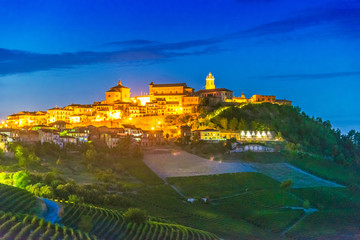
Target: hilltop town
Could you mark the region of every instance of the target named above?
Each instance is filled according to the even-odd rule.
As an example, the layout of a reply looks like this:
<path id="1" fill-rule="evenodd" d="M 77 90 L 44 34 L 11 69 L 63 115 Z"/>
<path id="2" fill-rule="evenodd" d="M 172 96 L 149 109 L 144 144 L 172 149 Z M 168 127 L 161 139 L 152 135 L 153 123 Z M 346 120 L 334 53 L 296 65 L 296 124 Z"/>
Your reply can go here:
<path id="1" fill-rule="evenodd" d="M 151 82 L 149 86 L 149 95 L 131 96 L 131 91 L 119 80 L 117 85 L 105 92 L 105 100 L 96 102 L 92 104 L 73 104 L 63 107 L 57 107 L 42 111 L 33 112 L 29 111 L 23 111 L 11 115 L 4 121 L 0 125 L 1 143 L 2 149 L 6 151 L 8 143 L 14 141 L 29 142 L 52 142 L 62 146 L 69 143 L 77 144 L 89 141 L 89 135 L 93 139 L 103 139 L 109 147 L 114 147 L 120 138 L 129 135 L 137 142 L 144 146 L 162 143 L 164 138 L 173 139 L 186 135 L 197 136 L 200 140 L 215 141 L 224 140 L 233 137 L 237 139 L 251 139 L 255 138 L 274 139 L 273 131 L 253 132 L 246 129 L 235 132 L 221 132 L 214 129 L 195 129 L 189 126 L 192 119 L 197 119 L 202 111 L 209 112 L 221 106 L 239 106 L 251 103 L 260 103 L 267 102 L 275 104 L 281 104 L 292 105 L 291 101 L 279 99 L 272 95 L 256 95 L 246 98 L 244 93 L 239 97 L 234 97 L 233 91 L 225 88 L 215 88 L 215 77 L 210 72 L 206 78 L 206 89 L 196 91 L 185 83 L 177 83 L 159 84 Z M 183 126 L 177 125 L 169 127 L 167 116 L 188 116 L 189 122 Z"/>

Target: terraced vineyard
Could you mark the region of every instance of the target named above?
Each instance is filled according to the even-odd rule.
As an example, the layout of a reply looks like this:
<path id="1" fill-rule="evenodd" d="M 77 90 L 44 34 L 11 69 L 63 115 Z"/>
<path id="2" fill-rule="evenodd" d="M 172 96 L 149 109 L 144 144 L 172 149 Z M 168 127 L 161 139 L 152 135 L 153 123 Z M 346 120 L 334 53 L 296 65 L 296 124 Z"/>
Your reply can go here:
<path id="1" fill-rule="evenodd" d="M 60 226 L 56 224 L 52 224 L 41 219 L 36 216 L 28 215 L 14 215 L 11 213 L 5 213 L 2 211 L 0 211 L 0 239 L 5 240 L 21 240 L 25 239 L 29 240 L 42 239 L 40 240 L 50 239 L 54 240 L 61 239 L 66 240 L 64 239 L 93 240 L 99 239 L 98 238 L 74 229 L 63 226 Z"/>
<path id="2" fill-rule="evenodd" d="M 122 212 L 115 210 L 105 209 L 86 205 L 68 204 L 65 208 L 65 213 L 63 219 L 64 225 L 75 228 L 79 228 L 80 223 L 83 216 L 91 216 L 92 222 L 92 227 L 89 233 L 95 235 L 101 239 L 117 240 L 118 239 L 131 239 L 135 240 L 139 239 L 151 239 L 196 240 L 206 240 L 219 239 L 216 235 L 207 232 L 176 224 L 160 222 L 156 219 L 152 219 L 143 224 L 132 223 L 132 222 L 127 223 L 124 218 Z"/>
<path id="3" fill-rule="evenodd" d="M 37 202 L 37 198 L 33 195 L 25 190 L 10 186 L 2 184 L 0 184 L 0 210 L 7 212 L 18 213 L 34 213 Z"/>

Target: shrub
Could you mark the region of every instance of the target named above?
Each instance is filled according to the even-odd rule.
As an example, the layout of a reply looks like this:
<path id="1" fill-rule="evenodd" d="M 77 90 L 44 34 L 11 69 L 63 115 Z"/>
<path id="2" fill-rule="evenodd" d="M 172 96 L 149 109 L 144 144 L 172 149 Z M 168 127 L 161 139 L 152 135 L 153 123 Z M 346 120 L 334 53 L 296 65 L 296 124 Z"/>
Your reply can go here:
<path id="1" fill-rule="evenodd" d="M 304 208 L 307 209 L 310 207 L 310 203 L 309 200 L 304 200 L 303 205 Z"/>
<path id="2" fill-rule="evenodd" d="M 129 208 L 124 214 L 125 221 L 129 222 L 140 223 L 144 223 L 148 220 L 148 216 L 146 211 L 138 208 Z"/>
<path id="3" fill-rule="evenodd" d="M 290 179 L 283 181 L 280 185 L 281 188 L 287 190 L 291 188 L 293 184 L 293 181 Z"/>
<path id="4" fill-rule="evenodd" d="M 70 203 L 71 202 L 76 203 L 81 203 L 82 201 L 82 200 L 79 196 L 75 195 L 69 195 L 68 199 Z"/>
<path id="5" fill-rule="evenodd" d="M 25 189 L 26 186 L 30 184 L 30 177 L 28 173 L 23 171 L 18 171 L 20 172 L 16 172 L 13 176 L 14 186 L 24 189 Z"/>

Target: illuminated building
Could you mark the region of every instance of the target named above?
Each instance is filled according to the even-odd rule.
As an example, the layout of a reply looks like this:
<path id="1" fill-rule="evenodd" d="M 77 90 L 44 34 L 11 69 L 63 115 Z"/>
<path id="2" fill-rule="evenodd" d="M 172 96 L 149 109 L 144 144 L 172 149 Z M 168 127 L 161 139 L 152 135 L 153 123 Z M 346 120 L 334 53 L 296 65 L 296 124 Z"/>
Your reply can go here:
<path id="1" fill-rule="evenodd" d="M 292 105 L 292 101 L 291 101 L 284 99 L 276 99 L 275 102 L 280 105 L 290 105 L 291 106 Z"/>
<path id="2" fill-rule="evenodd" d="M 247 103 L 248 102 L 247 98 L 246 98 L 244 93 L 242 93 L 241 97 L 233 97 L 232 101 L 238 103 Z"/>
<path id="3" fill-rule="evenodd" d="M 73 104 L 70 105 L 65 108 L 69 109 L 73 109 L 74 110 L 73 114 L 76 115 L 92 115 L 95 110 L 92 106 L 92 105 Z"/>
<path id="4" fill-rule="evenodd" d="M 155 105 L 148 104 L 146 105 L 152 109 L 148 110 L 149 114 L 154 114 L 153 106 L 157 106 L 157 115 L 167 115 L 189 113 L 195 113 L 199 104 L 199 97 L 194 95 L 194 89 L 186 85 L 186 83 L 160 84 L 155 84 L 152 82 L 149 86 L 150 98 L 151 102 Z"/>
<path id="5" fill-rule="evenodd" d="M 121 84 L 121 80 L 119 80 L 118 85 L 115 86 L 111 88 L 106 93 L 106 101 L 104 101 L 108 104 L 112 104 L 117 101 L 126 102 L 130 102 L 130 88 L 126 87 Z"/>
<path id="6" fill-rule="evenodd" d="M 85 122 L 85 121 L 87 118 L 87 116 L 85 115 L 73 115 L 69 117 L 70 123 L 80 123 Z"/>
<path id="7" fill-rule="evenodd" d="M 46 124 L 46 113 L 41 111 L 35 112 L 22 111 L 18 113 L 10 115 L 6 121 L 6 124 L 10 127 L 20 127 L 36 125 Z"/>
<path id="8" fill-rule="evenodd" d="M 144 95 L 142 96 L 137 96 L 133 98 L 132 97 L 133 102 L 140 104 L 141 106 L 145 106 L 148 103 L 150 103 L 150 95 Z"/>
<path id="9" fill-rule="evenodd" d="M 210 72 L 206 79 L 206 85 L 205 89 L 208 90 L 210 90 L 215 89 L 215 85 L 214 81 L 215 79 L 213 75 L 210 73 L 212 72 Z"/>
<path id="10" fill-rule="evenodd" d="M 0 150 L 1 148 L 3 152 L 7 152 L 8 150 L 8 136 L 4 134 L 0 134 Z"/>
<path id="11" fill-rule="evenodd" d="M 229 99 L 233 99 L 233 91 L 229 90 L 225 88 L 215 88 L 214 79 L 214 77 L 210 72 L 206 79 L 206 89 L 197 91 L 195 94 L 201 98 L 207 99 L 208 103 L 208 105 L 214 106 L 219 103 L 221 102 L 225 102 Z"/>
<path id="12" fill-rule="evenodd" d="M 202 130 L 198 130 L 192 131 L 192 137 L 195 141 L 195 139 L 210 142 L 216 142 L 222 140 L 224 140 L 220 138 L 220 131 L 215 129 L 206 129 Z"/>
<path id="13" fill-rule="evenodd" d="M 248 102 L 250 103 L 254 103 L 265 102 L 275 103 L 275 96 L 271 95 L 254 95 L 250 98 L 249 98 Z"/>
<path id="14" fill-rule="evenodd" d="M 74 113 L 74 110 L 70 108 L 63 108 L 55 107 L 57 108 L 52 108 L 47 110 L 46 119 L 47 124 L 48 124 L 60 121 L 69 122 L 70 122 L 70 115 L 71 117 Z"/>
<path id="15" fill-rule="evenodd" d="M 245 130 L 241 130 L 240 133 L 240 140 L 249 141 L 273 141 L 275 138 L 275 133 L 272 131 L 257 131 Z"/>

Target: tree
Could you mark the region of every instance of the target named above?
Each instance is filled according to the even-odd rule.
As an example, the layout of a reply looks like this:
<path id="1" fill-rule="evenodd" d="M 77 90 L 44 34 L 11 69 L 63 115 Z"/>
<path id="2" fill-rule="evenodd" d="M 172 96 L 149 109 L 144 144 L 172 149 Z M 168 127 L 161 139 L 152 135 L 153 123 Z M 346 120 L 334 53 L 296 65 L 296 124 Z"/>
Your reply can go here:
<path id="1" fill-rule="evenodd" d="M 129 208 L 124 214 L 125 221 L 130 222 L 138 223 L 138 224 L 147 222 L 148 217 L 147 212 L 144 210 L 137 208 Z"/>
<path id="2" fill-rule="evenodd" d="M 238 124 L 238 130 L 241 130 L 239 131 L 244 130 L 248 130 L 248 125 L 246 121 L 244 120 L 246 119 L 241 119 Z"/>
<path id="3" fill-rule="evenodd" d="M 227 118 L 221 118 L 220 123 L 221 127 L 225 130 L 229 129 L 228 128 L 228 122 Z"/>
<path id="4" fill-rule="evenodd" d="M 91 163 L 95 162 L 97 157 L 97 153 L 95 149 L 90 149 L 86 151 L 85 156 L 85 160 L 90 163 Z"/>
<path id="5" fill-rule="evenodd" d="M 15 186 L 24 189 L 25 189 L 27 185 L 29 185 L 31 181 L 30 182 L 30 177 L 28 173 L 24 171 L 19 171 L 15 173 L 12 178 L 13 178 L 14 187 Z"/>
<path id="6" fill-rule="evenodd" d="M 70 201 L 68 202 L 78 203 L 82 202 L 82 200 L 79 196 L 75 195 L 69 195 L 68 200 Z"/>
<path id="7" fill-rule="evenodd" d="M 56 165 L 59 166 L 60 166 L 60 165 L 62 162 L 62 160 L 60 156 L 59 156 L 56 162 Z"/>
<path id="8" fill-rule="evenodd" d="M 293 184 L 293 181 L 290 179 L 283 181 L 280 185 L 281 188 L 285 190 L 287 190 L 291 188 Z"/>
<path id="9" fill-rule="evenodd" d="M 233 117 L 230 121 L 229 126 L 230 130 L 236 131 L 234 130 L 236 130 L 238 126 L 238 122 L 237 118 Z"/>

